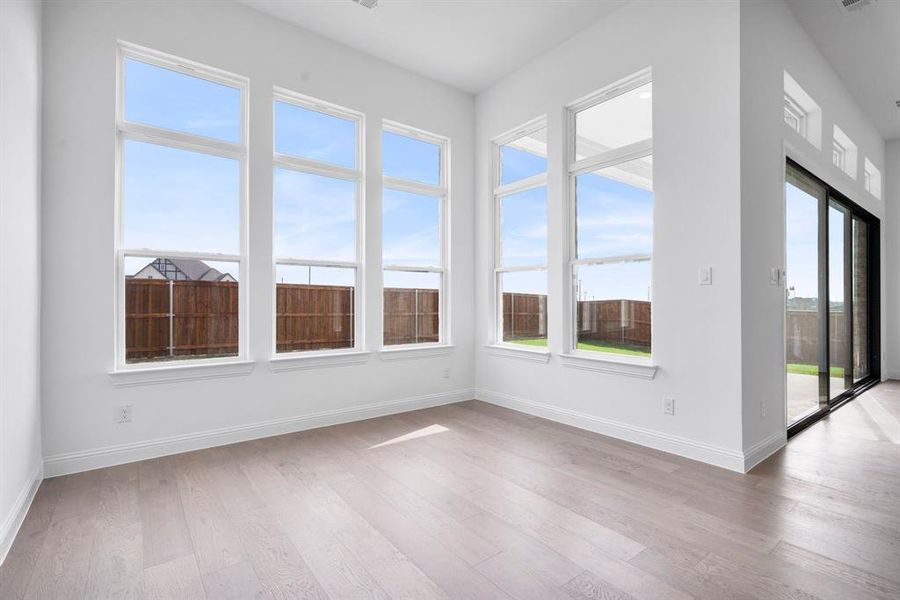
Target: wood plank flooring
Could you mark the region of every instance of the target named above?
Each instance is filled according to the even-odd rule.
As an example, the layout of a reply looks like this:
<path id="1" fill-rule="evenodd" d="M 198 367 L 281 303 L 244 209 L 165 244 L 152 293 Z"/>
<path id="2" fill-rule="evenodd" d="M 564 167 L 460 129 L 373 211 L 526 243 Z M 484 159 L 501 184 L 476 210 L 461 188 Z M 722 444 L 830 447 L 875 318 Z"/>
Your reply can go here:
<path id="1" fill-rule="evenodd" d="M 791 440 L 788 447 L 745 476 L 475 401 L 163 458 L 44 481 L 0 573 L 0 598 L 98 599 L 103 598 L 191 599 L 308 598 L 568 598 L 572 599 L 803 598 L 841 599 L 900 598 L 900 382 L 880 385 Z"/>

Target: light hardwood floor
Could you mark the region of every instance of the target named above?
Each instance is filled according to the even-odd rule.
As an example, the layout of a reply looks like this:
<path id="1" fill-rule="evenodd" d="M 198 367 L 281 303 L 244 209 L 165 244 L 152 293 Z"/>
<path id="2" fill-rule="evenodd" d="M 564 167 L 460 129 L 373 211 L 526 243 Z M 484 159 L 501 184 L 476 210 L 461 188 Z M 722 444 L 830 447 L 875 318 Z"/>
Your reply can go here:
<path id="1" fill-rule="evenodd" d="M 786 449 L 744 476 L 475 401 L 45 480 L 0 574 L 0 598 L 411 598 L 712 598 L 899 598 L 900 584 L 900 384 L 883 384 L 793 439 Z"/>

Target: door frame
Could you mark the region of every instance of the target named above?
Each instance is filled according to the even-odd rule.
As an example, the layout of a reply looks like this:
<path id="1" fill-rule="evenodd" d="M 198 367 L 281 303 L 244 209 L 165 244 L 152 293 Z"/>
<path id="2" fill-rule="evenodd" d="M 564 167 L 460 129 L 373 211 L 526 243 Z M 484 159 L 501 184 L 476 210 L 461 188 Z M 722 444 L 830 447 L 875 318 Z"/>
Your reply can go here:
<path id="1" fill-rule="evenodd" d="M 880 234 L 881 224 L 880 219 L 850 199 L 796 161 L 786 155 L 784 169 L 792 169 L 817 182 L 826 190 L 825 197 L 819 208 L 819 221 L 820 241 L 818 250 L 820 274 L 819 284 L 825 295 L 820 293 L 820 352 L 824 352 L 825 375 L 820 377 L 826 381 L 825 395 L 826 401 L 818 410 L 793 423 L 787 423 L 787 437 L 792 437 L 810 425 L 839 408 L 879 382 L 881 378 L 881 353 L 880 330 L 881 319 L 880 278 Z M 850 380 L 850 384 L 840 395 L 830 398 L 830 331 L 829 262 L 828 209 L 833 201 L 847 209 L 844 234 L 845 290 L 849 289 L 850 293 L 845 293 L 845 310 L 848 314 L 850 376 L 844 375 Z M 853 304 L 852 281 L 852 225 L 854 217 L 867 224 L 866 250 L 868 262 L 867 285 L 867 303 L 869 336 L 867 342 L 869 373 L 866 377 L 854 382 L 852 370 L 853 334 Z M 784 388 L 785 411 L 787 408 L 787 386 Z M 825 264 L 824 276 L 820 271 Z M 785 319 L 787 307 L 785 302 Z"/>

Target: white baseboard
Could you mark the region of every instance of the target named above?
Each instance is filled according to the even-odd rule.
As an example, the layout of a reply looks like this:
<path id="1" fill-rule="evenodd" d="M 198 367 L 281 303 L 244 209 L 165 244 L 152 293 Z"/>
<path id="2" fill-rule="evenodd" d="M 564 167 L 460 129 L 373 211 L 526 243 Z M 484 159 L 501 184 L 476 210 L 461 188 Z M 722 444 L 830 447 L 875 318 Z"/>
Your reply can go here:
<path id="1" fill-rule="evenodd" d="M 481 389 L 475 389 L 475 397 L 480 400 L 615 438 L 717 466 L 734 471 L 744 473 L 745 457 L 741 452 L 649 429 L 627 424 L 548 404 L 514 397 L 507 394 Z"/>
<path id="2" fill-rule="evenodd" d="M 752 446 L 744 452 L 744 473 L 748 472 L 754 467 L 763 461 L 786 445 L 787 441 L 786 430 L 772 435 Z"/>
<path id="3" fill-rule="evenodd" d="M 0 526 L 0 566 L 4 562 L 10 549 L 31 505 L 37 491 L 43 479 L 43 465 L 39 463 L 33 475 L 20 492 L 16 500 Z"/>
<path id="4" fill-rule="evenodd" d="M 49 456 L 44 459 L 44 472 L 47 477 L 52 477 L 117 465 L 163 456 L 327 426 L 356 421 L 473 399 L 475 393 L 471 388 L 453 391 L 374 403 L 260 422 L 132 443 Z"/>

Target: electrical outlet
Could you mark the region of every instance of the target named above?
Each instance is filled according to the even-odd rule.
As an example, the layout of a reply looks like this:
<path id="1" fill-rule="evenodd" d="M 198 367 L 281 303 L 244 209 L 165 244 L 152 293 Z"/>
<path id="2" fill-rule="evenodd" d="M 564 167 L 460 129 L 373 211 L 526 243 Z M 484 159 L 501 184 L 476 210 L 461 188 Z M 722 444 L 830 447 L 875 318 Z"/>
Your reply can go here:
<path id="1" fill-rule="evenodd" d="M 764 418 L 767 416 L 767 408 L 766 401 L 762 400 L 764 401 L 761 401 L 761 417 Z"/>
<path id="2" fill-rule="evenodd" d="M 663 403 L 663 410 L 664 414 L 671 415 L 675 415 L 675 402 L 674 398 L 664 398 Z"/>
<path id="3" fill-rule="evenodd" d="M 443 371 L 443 378 L 448 379 L 449 379 L 451 375 L 451 371 L 450 368 L 444 368 Z"/>
<path id="4" fill-rule="evenodd" d="M 119 405 L 114 408 L 114 423 L 120 424 L 124 423 L 128 423 L 132 421 L 132 405 Z"/>

